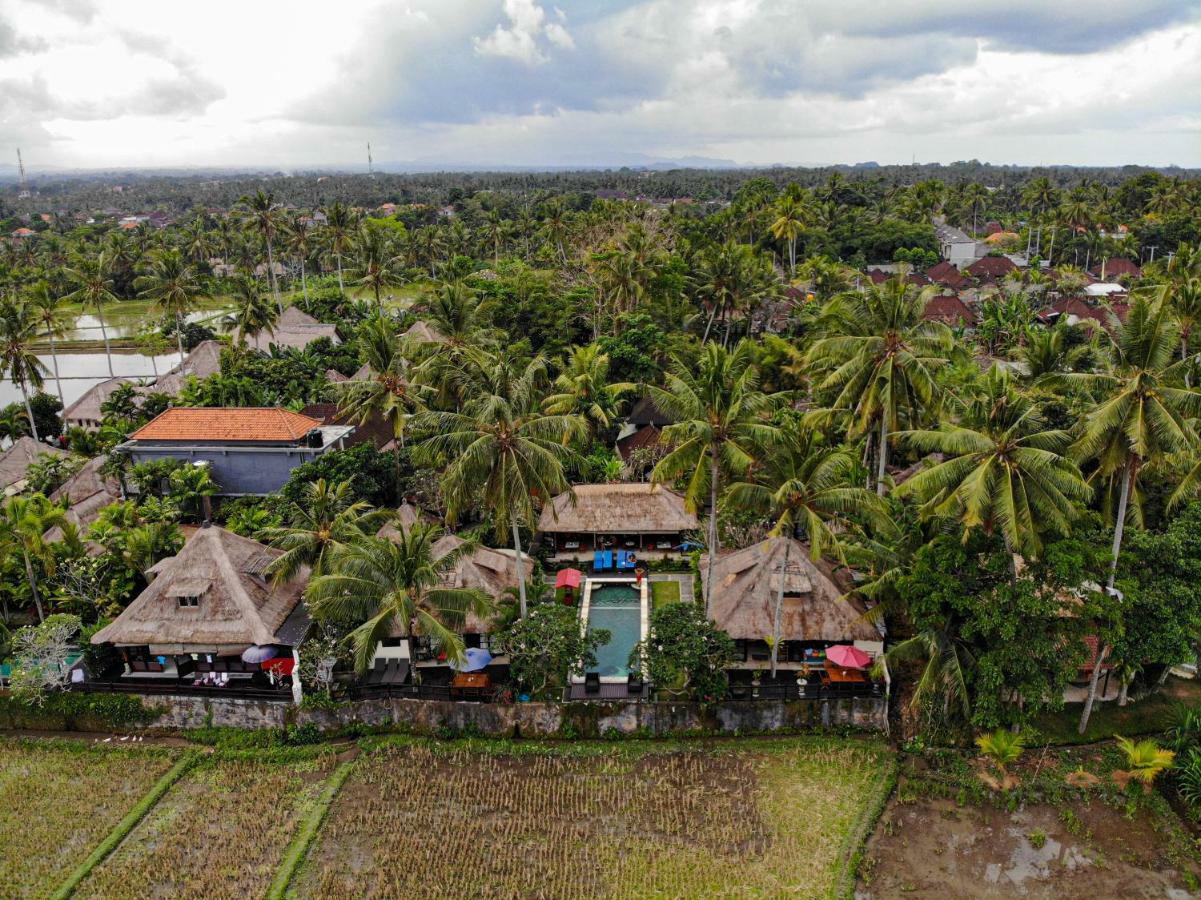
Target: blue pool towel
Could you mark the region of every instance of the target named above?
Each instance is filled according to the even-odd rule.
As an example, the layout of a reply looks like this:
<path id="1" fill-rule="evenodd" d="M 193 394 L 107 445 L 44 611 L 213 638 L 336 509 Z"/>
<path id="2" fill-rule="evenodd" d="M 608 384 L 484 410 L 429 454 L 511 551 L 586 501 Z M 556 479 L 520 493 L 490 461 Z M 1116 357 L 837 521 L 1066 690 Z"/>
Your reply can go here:
<path id="1" fill-rule="evenodd" d="M 604 567 L 604 552 L 599 550 L 594 552 L 594 561 L 593 566 L 595 571 L 601 571 Z"/>

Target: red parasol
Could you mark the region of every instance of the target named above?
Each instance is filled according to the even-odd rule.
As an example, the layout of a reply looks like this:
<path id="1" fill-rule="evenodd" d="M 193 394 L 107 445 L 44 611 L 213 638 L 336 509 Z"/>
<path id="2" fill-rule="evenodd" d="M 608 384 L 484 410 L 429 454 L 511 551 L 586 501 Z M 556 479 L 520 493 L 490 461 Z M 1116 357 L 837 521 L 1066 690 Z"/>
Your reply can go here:
<path id="1" fill-rule="evenodd" d="M 871 657 L 863 651 L 849 645 L 839 645 L 826 648 L 826 660 L 842 668 L 863 669 L 871 663 Z"/>
<path id="2" fill-rule="evenodd" d="M 555 588 L 577 588 L 580 584 L 582 576 L 582 571 L 572 568 L 567 568 L 559 571 L 556 579 Z"/>
<path id="3" fill-rule="evenodd" d="M 291 675 L 294 672 L 295 662 L 294 658 L 288 657 L 278 657 L 263 662 L 261 665 L 262 670 L 272 672 L 279 676 Z"/>

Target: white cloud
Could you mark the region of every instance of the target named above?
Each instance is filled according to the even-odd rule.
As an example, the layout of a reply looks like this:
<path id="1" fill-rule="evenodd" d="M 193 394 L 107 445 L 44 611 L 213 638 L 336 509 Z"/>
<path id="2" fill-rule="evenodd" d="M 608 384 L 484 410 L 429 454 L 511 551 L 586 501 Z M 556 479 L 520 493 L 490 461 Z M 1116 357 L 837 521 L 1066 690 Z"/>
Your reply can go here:
<path id="1" fill-rule="evenodd" d="M 546 22 L 546 13 L 535 0 L 504 0 L 503 10 L 508 22 L 507 26 L 498 24 L 487 37 L 474 39 L 475 51 L 484 56 L 491 56 L 510 59 L 530 65 L 545 63 L 549 59 L 544 47 L 548 43 L 562 49 L 574 49 L 574 41 L 562 22 L 566 16 L 559 8 L 555 9 L 559 22 Z"/>

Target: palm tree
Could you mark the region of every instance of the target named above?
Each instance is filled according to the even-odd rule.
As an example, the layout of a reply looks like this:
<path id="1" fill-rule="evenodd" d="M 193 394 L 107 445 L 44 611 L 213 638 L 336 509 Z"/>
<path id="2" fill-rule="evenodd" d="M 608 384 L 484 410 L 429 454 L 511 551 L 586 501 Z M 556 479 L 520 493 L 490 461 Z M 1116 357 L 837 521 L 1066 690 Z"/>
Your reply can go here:
<path id="1" fill-rule="evenodd" d="M 947 459 L 918 473 L 898 488 L 898 496 L 915 496 L 935 515 L 956 518 L 968 532 L 978 527 L 989 533 L 1000 531 L 1016 578 L 1016 553 L 1036 558 L 1041 550 L 1040 532 L 1066 533 L 1079 503 L 1087 501 L 1092 494 L 1075 464 L 1063 455 L 1071 439 L 1069 433 L 1048 428 L 1035 402 L 1018 390 L 1010 375 L 994 365 L 985 376 L 979 393 L 965 404 L 959 424 L 943 423 L 938 429 L 897 432 L 896 438 L 924 453 L 939 452 Z"/>
<path id="2" fill-rule="evenodd" d="M 673 369 L 666 377 L 666 388 L 647 386 L 651 401 L 676 423 L 663 429 L 662 442 L 673 448 L 652 470 L 653 483 L 671 482 L 686 477 L 685 501 L 694 512 L 709 500 L 708 543 L 709 564 L 705 598 L 706 610 L 712 587 L 712 569 L 719 550 L 718 501 L 723 476 L 737 477 L 748 471 L 761 449 L 778 444 L 779 431 L 766 420 L 771 398 L 758 390 L 758 373 L 753 361 L 755 350 L 751 343 L 743 340 L 731 351 L 716 344 L 707 344 L 695 367 L 673 357 Z"/>
<path id="3" fill-rule="evenodd" d="M 50 501 L 43 494 L 35 494 L 30 497 L 13 496 L 0 509 L 0 543 L 19 551 L 23 561 L 27 578 L 40 622 L 44 620 L 45 615 L 34 562 L 40 563 L 46 575 L 50 574 L 51 561 L 43 535 L 52 528 L 64 524 L 64 510 Z"/>
<path id="4" fill-rule="evenodd" d="M 924 661 L 922 673 L 915 685 L 910 703 L 912 709 L 929 711 L 931 717 L 945 724 L 953 713 L 958 713 L 965 721 L 971 717 L 970 695 L 967 685 L 967 675 L 976 663 L 969 646 L 956 635 L 937 628 L 929 628 L 895 644 L 885 654 L 882 661 L 894 672 L 901 663 L 916 660 Z"/>
<path id="5" fill-rule="evenodd" d="M 328 560 L 333 552 L 373 534 L 388 515 L 387 511 L 373 510 L 366 502 L 354 500 L 352 479 L 331 485 L 321 478 L 305 485 L 302 502 L 292 504 L 289 514 L 291 525 L 264 528 L 260 539 L 285 552 L 270 564 L 267 570 L 277 584 L 288 581 L 306 567 L 316 576 L 324 574 Z"/>
<path id="6" fill-rule="evenodd" d="M 817 340 L 807 353 L 807 364 L 825 375 L 816 387 L 819 392 L 835 392 L 832 409 L 851 413 L 850 438 L 876 433 L 876 490 L 882 497 L 886 491 L 885 477 L 890 433 L 898 429 L 903 418 L 913 420 L 935 400 L 934 368 L 945 362 L 952 347 L 951 331 L 943 324 L 922 319 L 924 308 L 933 295 L 932 287 L 920 291 L 908 284 L 903 274 L 880 285 L 870 285 L 862 292 L 848 292 L 833 299 L 822 312 L 830 335 Z"/>
<path id="7" fill-rule="evenodd" d="M 182 364 L 184 357 L 183 334 L 185 317 L 194 307 L 197 300 L 208 294 L 195 268 L 187 262 L 177 249 L 168 249 L 153 255 L 146 271 L 135 279 L 135 286 L 141 295 L 152 300 L 158 310 L 175 318 L 178 350 Z"/>
<path id="8" fill-rule="evenodd" d="M 519 529 L 535 524 L 535 506 L 569 489 L 564 467 L 575 455 L 568 445 L 584 436 L 587 428 L 577 415 L 545 413 L 546 364 L 538 358 L 523 365 L 513 358 L 472 351 L 464 358 L 462 407 L 456 412 L 431 412 L 420 417 L 430 436 L 418 449 L 415 460 L 420 464 L 446 463 L 441 483 L 451 521 L 468 507 L 490 510 L 498 539 L 510 528 L 519 573 L 525 570 Z M 519 579 L 520 613 L 525 616 L 527 601 L 524 579 Z"/>
<path id="9" fill-rule="evenodd" d="M 371 537 L 361 538 L 333 549 L 324 572 L 311 580 L 305 596 L 315 619 L 358 624 L 349 637 L 353 645 L 356 669 L 361 675 L 369 668 L 379 642 L 396 633 L 408 638 L 420 635 L 432 639 L 452 662 L 464 660 L 464 643 L 455 629 L 461 626 L 469 612 L 481 617 L 491 613 L 492 604 L 484 593 L 472 589 L 445 587 L 446 575 L 472 547 L 467 543 L 435 559 L 433 548 L 442 531 L 437 527 L 419 522 L 398 532 L 395 540 Z"/>
<path id="10" fill-rule="evenodd" d="M 240 275 L 234 281 L 233 299 L 235 303 L 232 318 L 237 330 L 237 345 L 245 346 L 246 336 L 255 337 L 264 331 L 273 331 L 279 317 L 278 308 L 260 292 L 258 280 L 246 275 Z"/>
<path id="11" fill-rule="evenodd" d="M 795 278 L 796 268 L 796 249 L 797 241 L 805 226 L 805 209 L 798 198 L 785 194 L 777 203 L 774 209 L 775 218 L 769 227 L 769 231 L 776 240 L 783 240 L 787 242 L 789 263 L 789 276 Z"/>
<path id="12" fill-rule="evenodd" d="M 849 485 L 849 477 L 856 465 L 855 458 L 844 450 L 822 446 L 820 438 L 814 431 L 796 422 L 782 431 L 779 450 L 767 455 L 753 473 L 753 479 L 732 483 L 726 493 L 725 502 L 735 507 L 764 513 L 774 520 L 773 533 L 807 540 L 813 561 L 830 556 L 841 559 L 843 554 L 835 531 L 848 532 L 857 518 L 880 520 L 885 516 L 880 499 L 868 490 Z M 780 581 L 773 617 L 773 639 L 771 649 L 771 675 L 776 676 L 781 614 L 791 543 L 791 539 L 785 543 L 780 572 Z"/>
<path id="13" fill-rule="evenodd" d="M 324 210 L 326 218 L 326 228 L 329 250 L 335 256 L 340 293 L 344 293 L 342 258 L 352 245 L 356 218 L 352 211 L 341 202 L 335 201 Z"/>
<path id="14" fill-rule="evenodd" d="M 53 293 L 48 282 L 40 281 L 34 285 L 29 294 L 28 301 L 32 313 L 49 340 L 56 388 L 60 401 L 66 407 L 57 358 L 56 340 L 67 333 L 62 314 L 62 299 Z"/>
<path id="15" fill-rule="evenodd" d="M 548 396 L 545 401 L 545 408 L 548 413 L 560 415 L 577 415 L 586 421 L 593 435 L 609 427 L 615 416 L 621 397 L 637 386 L 631 383 L 608 383 L 610 360 L 597 343 L 571 349 L 554 386 L 557 392 Z"/>
<path id="16" fill-rule="evenodd" d="M 1107 590 L 1113 593 L 1129 501 L 1143 467 L 1159 464 L 1172 455 L 1192 452 L 1197 439 L 1188 421 L 1201 415 L 1201 393 L 1175 385 L 1186 363 L 1173 360 L 1179 337 L 1180 327 L 1167 305 L 1137 296 L 1130 308 L 1126 323 L 1117 327 L 1109 351 L 1107 371 L 1095 373 L 1071 373 L 1060 377 L 1066 384 L 1079 384 L 1100 394 L 1102 398 L 1083 418 L 1080 435 L 1072 448 L 1077 460 L 1096 460 L 1098 479 L 1120 483 Z M 1103 661 L 1112 648 L 1105 645 L 1095 666 L 1081 721 L 1080 734 L 1086 730 Z M 1190 476 L 1177 489 L 1190 490 Z"/>
<path id="17" fill-rule="evenodd" d="M 1032 329 L 1026 343 L 1021 349 L 1021 359 L 1027 369 L 1025 376 L 1029 383 L 1036 384 L 1041 380 L 1077 370 L 1083 363 L 1091 348 L 1088 344 L 1068 345 L 1068 330 L 1066 325 L 1057 323 L 1055 327 Z"/>
<path id="18" fill-rule="evenodd" d="M 301 217 L 297 217 L 285 225 L 284 237 L 286 249 L 296 257 L 300 265 L 303 298 L 308 301 L 306 265 L 316 249 L 316 240 L 309 220 Z"/>
<path id="19" fill-rule="evenodd" d="M 281 315 L 283 311 L 274 265 L 273 242 L 284 223 L 282 206 L 276 202 L 273 193 L 269 191 L 258 190 L 252 195 L 245 195 L 239 199 L 238 204 L 242 209 L 242 223 L 244 228 L 259 235 L 265 242 L 267 253 L 267 268 L 273 297 Z"/>
<path id="20" fill-rule="evenodd" d="M 731 328 L 731 320 L 738 312 L 745 312 L 774 289 L 777 284 L 774 269 L 766 257 L 744 244 L 728 243 L 712 248 L 698 260 L 692 282 L 696 297 L 710 311 L 702 340 L 707 341 L 715 319 L 724 325 L 723 344 L 728 347 Z"/>
<path id="21" fill-rule="evenodd" d="M 116 302 L 117 298 L 113 292 L 112 267 L 104 250 L 93 257 L 79 257 L 74 265 L 64 271 L 65 276 L 76 285 L 76 290 L 65 299 L 81 302 L 83 309 L 94 308 L 101 330 L 110 378 L 113 376 L 112 355 L 103 314 L 103 306 L 110 302 Z"/>
<path id="22" fill-rule="evenodd" d="M 404 269 L 403 262 L 392 250 L 382 230 L 365 226 L 360 229 L 353 247 L 354 257 L 350 275 L 355 279 L 355 284 L 372 288 L 377 306 L 381 313 L 383 309 L 381 292 L 382 288 L 400 286 L 404 281 Z"/>
<path id="23" fill-rule="evenodd" d="M 1186 279 L 1168 281 L 1158 289 L 1158 300 L 1167 304 L 1176 318 L 1180 333 L 1180 357 L 1183 362 L 1188 357 L 1192 334 L 1201 322 L 1201 277 L 1194 276 Z M 1191 383 L 1191 367 L 1187 367 L 1183 373 L 1184 383 L 1187 388 Z"/>
<path id="24" fill-rule="evenodd" d="M 29 305 L 11 300 L 0 301 L 0 374 L 9 376 L 13 384 L 20 388 L 32 436 L 36 440 L 40 440 L 30 402 L 28 387 L 41 388 L 44 382 L 45 366 L 30 348 L 37 341 L 40 324 L 33 310 Z"/>

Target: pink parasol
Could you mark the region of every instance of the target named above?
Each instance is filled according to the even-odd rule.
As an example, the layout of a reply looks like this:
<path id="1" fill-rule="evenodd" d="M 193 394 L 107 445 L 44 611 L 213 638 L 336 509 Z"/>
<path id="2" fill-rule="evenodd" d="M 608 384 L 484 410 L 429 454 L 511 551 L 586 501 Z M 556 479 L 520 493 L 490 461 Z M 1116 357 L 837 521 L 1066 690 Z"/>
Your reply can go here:
<path id="1" fill-rule="evenodd" d="M 827 648 L 826 653 L 826 659 L 835 665 L 845 668 L 861 669 L 867 667 L 871 661 L 871 657 L 863 651 L 848 645 L 838 645 Z"/>
<path id="2" fill-rule="evenodd" d="M 579 586 L 582 576 L 582 571 L 572 568 L 567 568 L 559 571 L 557 575 L 555 589 L 568 587 L 575 588 Z"/>

